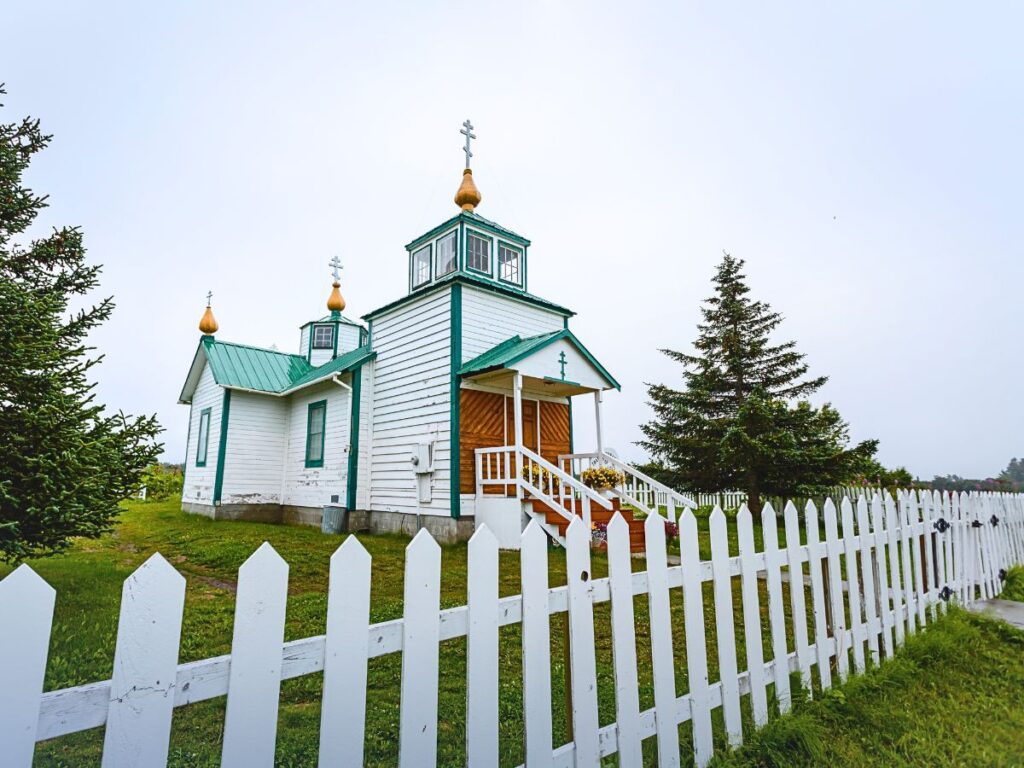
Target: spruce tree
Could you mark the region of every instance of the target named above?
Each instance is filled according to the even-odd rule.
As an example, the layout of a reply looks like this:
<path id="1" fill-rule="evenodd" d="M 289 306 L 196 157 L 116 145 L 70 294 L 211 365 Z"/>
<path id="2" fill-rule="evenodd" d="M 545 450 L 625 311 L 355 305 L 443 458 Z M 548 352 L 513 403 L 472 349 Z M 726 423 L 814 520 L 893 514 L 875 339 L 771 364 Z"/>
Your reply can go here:
<path id="1" fill-rule="evenodd" d="M 25 243 L 17 242 L 47 203 L 22 184 L 22 177 L 34 155 L 50 143 L 36 120 L 26 119 L 12 124 L 0 124 L 0 386 L 0 558 L 9 561 L 62 551 L 75 536 L 96 537 L 109 529 L 119 510 L 119 502 L 138 488 L 140 475 L 161 450 L 155 439 L 159 429 L 154 417 L 131 417 L 110 414 L 95 399 L 90 373 L 100 359 L 87 344 L 88 332 L 109 318 L 114 305 L 109 297 L 88 308 L 69 313 L 69 303 L 78 303 L 98 285 L 99 266 L 86 264 L 81 230 L 69 226 Z"/>
<path id="2" fill-rule="evenodd" d="M 655 419 L 642 426 L 646 439 L 639 444 L 666 468 L 663 477 L 681 489 L 710 492 L 734 489 L 746 490 L 752 510 L 760 511 L 764 495 L 795 496 L 811 495 L 855 477 L 877 448 L 877 441 L 865 441 L 850 449 L 847 426 L 835 409 L 827 404 L 815 409 L 806 399 L 825 383 L 828 377 L 807 378 L 808 366 L 792 341 L 775 344 L 770 339 L 783 317 L 761 301 L 752 300 L 742 270 L 744 262 L 726 253 L 713 280 L 715 294 L 704 303 L 693 355 L 667 349 L 660 351 L 683 365 L 683 390 L 659 384 L 647 384 Z"/>

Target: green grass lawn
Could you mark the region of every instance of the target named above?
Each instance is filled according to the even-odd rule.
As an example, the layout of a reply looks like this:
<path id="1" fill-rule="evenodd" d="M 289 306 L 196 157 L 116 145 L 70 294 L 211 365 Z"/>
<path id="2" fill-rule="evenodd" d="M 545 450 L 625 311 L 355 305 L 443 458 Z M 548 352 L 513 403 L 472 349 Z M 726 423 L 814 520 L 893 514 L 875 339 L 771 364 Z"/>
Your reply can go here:
<path id="1" fill-rule="evenodd" d="M 317 529 L 248 523 L 218 523 L 179 512 L 177 503 L 128 503 L 115 531 L 99 540 L 81 541 L 66 555 L 34 561 L 32 565 L 58 592 L 46 687 L 51 690 L 110 677 L 122 583 L 150 554 L 159 550 L 188 580 L 180 659 L 181 663 L 230 652 L 236 569 L 266 539 L 291 566 L 286 639 L 296 639 L 324 632 L 329 557 L 344 537 L 322 535 Z M 277 764 L 283 766 L 316 765 L 321 678 L 320 674 L 283 682 L 278 735 Z M 400 653 L 370 661 L 367 716 L 366 759 L 368 765 L 395 765 L 399 714 Z M 170 759 L 173 766 L 218 766 L 223 723 L 224 698 L 175 709 Z M 465 674 L 465 641 L 451 640 L 441 645 L 439 764 L 451 766 L 464 764 Z M 522 696 L 518 626 L 501 629 L 501 764 L 522 763 Z M 401 617 L 405 536 L 362 536 L 361 540 L 373 558 L 372 621 Z M 102 744 L 102 728 L 45 742 L 36 749 L 37 766 L 98 765 Z M 615 720 L 608 603 L 595 607 L 600 718 L 603 725 Z M 919 683 L 933 693 L 925 702 L 939 713 L 948 698 L 951 712 L 965 713 L 984 686 L 946 684 L 939 658 Z M 562 617 L 552 620 L 552 715 L 556 745 L 565 742 L 565 721 Z M 442 547 L 442 608 L 465 604 L 466 546 Z M 983 643 L 1000 629 L 980 620 L 951 617 L 918 643 L 923 647 L 961 640 L 970 632 Z M 642 708 L 653 706 L 646 599 L 635 599 Z M 784 718 L 755 742 L 770 748 L 772 738 L 785 740 L 788 723 L 799 727 L 822 706 L 835 713 L 841 698 L 833 695 L 802 708 L 797 718 Z M 676 590 L 672 599 L 677 693 L 688 690 L 681 601 Z M 932 729 L 928 714 L 905 726 L 910 734 L 917 730 L 935 744 L 963 741 L 958 729 Z M 517 553 L 501 554 L 501 595 L 518 594 L 519 566 Z M 713 606 L 708 583 L 704 592 L 710 679 L 717 679 Z M 870 695 L 872 680 L 901 673 L 901 663 L 924 663 L 908 651 L 907 659 L 853 684 Z M 564 558 L 561 549 L 551 549 L 551 586 L 565 584 Z M 975 655 L 985 667 L 976 678 L 983 681 L 986 674 L 1012 681 L 986 654 Z M 806 726 L 806 761 L 794 750 L 794 764 L 815 763 L 814 730 Z M 877 741 L 897 744 L 911 736 L 890 728 L 871 732 Z M 1018 738 L 1015 752 L 1003 751 L 985 764 L 1011 764 L 1024 748 Z M 865 765 L 852 751 L 842 751 L 828 764 Z M 607 574 L 606 559 L 595 552 L 592 573 L 598 578 Z M 736 617 L 740 670 L 746 667 L 740 616 Z M 962 752 L 950 751 L 944 766 L 965 764 Z M 654 739 L 645 742 L 645 763 L 656 761 Z M 689 725 L 679 727 L 684 756 L 689 750 Z M 707 555 L 706 516 L 701 514 L 702 552 Z M 760 760 L 751 749 L 744 764 L 786 764 Z M 763 629 L 766 659 L 771 657 L 766 618 Z M 1021 709 L 1020 694 L 1003 698 Z M 734 586 L 735 612 L 740 612 L 738 582 Z M 716 733 L 722 742 L 720 713 L 716 713 Z M 1019 635 L 1006 634 L 1018 638 L 1014 659 L 1020 661 Z M 1014 727 L 1023 732 L 1019 711 Z M 634 569 L 643 569 L 643 559 L 634 561 Z M 852 729 L 849 744 L 858 743 Z M 902 695 L 904 685 L 890 693 Z"/>

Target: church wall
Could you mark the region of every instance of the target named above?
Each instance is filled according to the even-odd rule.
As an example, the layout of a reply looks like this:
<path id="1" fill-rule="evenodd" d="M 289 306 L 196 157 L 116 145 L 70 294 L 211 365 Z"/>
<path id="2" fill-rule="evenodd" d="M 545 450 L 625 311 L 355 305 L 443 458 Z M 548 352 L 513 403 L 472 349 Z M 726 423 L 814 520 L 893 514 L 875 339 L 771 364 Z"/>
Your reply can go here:
<path id="1" fill-rule="evenodd" d="M 451 299 L 450 290 L 433 293 L 398 307 L 394 311 L 375 318 L 373 322 L 373 347 L 377 354 L 374 370 L 374 399 L 371 419 L 373 434 L 370 467 L 370 508 L 374 510 L 430 515 L 450 514 L 450 353 Z M 420 502 L 412 458 L 416 445 L 422 442 L 434 442 L 434 472 L 429 476 L 431 501 Z"/>
<path id="2" fill-rule="evenodd" d="M 282 462 L 285 448 L 289 415 L 288 403 L 285 399 L 234 391 L 231 397 L 223 488 L 221 501 L 223 505 L 240 504 L 281 504 Z"/>
<path id="3" fill-rule="evenodd" d="M 360 346 L 360 327 L 342 323 L 338 327 L 338 340 L 337 353 L 339 356 L 356 349 Z"/>
<path id="4" fill-rule="evenodd" d="M 365 510 L 370 509 L 371 499 L 370 489 L 373 433 L 373 410 L 374 396 L 375 362 L 371 360 L 364 365 L 362 372 L 359 430 L 359 448 L 356 497 L 355 508 Z"/>
<path id="5" fill-rule="evenodd" d="M 350 416 L 350 397 L 348 391 L 332 382 L 301 391 L 287 399 L 288 419 L 282 504 L 287 506 L 319 508 L 330 503 L 345 504 L 348 451 L 348 431 Z M 327 399 L 323 467 L 305 467 L 305 454 L 309 403 Z M 332 502 L 331 496 L 338 496 L 337 501 Z"/>
<path id="6" fill-rule="evenodd" d="M 300 329 L 300 339 L 299 346 L 295 353 L 305 357 L 308 355 L 310 347 L 310 335 L 312 331 L 312 325 L 306 325 Z"/>
<path id="7" fill-rule="evenodd" d="M 182 496 L 183 504 L 199 504 L 212 505 L 215 482 L 221 423 L 221 411 L 223 400 L 223 389 L 215 382 L 209 365 L 205 363 L 192 399 L 188 443 L 187 447 L 185 479 Z M 210 407 L 209 434 L 207 445 L 207 460 L 204 467 L 197 467 L 196 462 L 199 434 L 199 425 L 202 411 Z"/>
<path id="8" fill-rule="evenodd" d="M 464 285 L 463 289 L 462 354 L 463 363 L 470 360 L 505 340 L 517 334 L 524 337 L 560 330 L 564 327 L 564 316 L 538 307 Z"/>

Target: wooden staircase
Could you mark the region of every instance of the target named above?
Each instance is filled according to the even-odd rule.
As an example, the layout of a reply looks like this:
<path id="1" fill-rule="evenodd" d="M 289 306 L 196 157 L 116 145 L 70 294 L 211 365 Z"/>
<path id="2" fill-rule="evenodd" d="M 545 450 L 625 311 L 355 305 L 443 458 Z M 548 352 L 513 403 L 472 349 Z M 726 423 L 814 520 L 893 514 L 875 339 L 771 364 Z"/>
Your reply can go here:
<path id="1" fill-rule="evenodd" d="M 591 504 L 591 522 L 607 524 L 616 512 L 620 513 L 629 526 L 630 538 L 630 547 L 632 552 L 645 552 L 644 520 L 634 518 L 632 509 L 621 507 L 620 498 L 611 499 L 612 509 L 608 510 L 597 504 Z M 528 496 L 526 500 L 532 517 L 541 519 L 552 536 L 557 529 L 557 540 L 564 546 L 566 531 L 570 521 L 542 500 Z M 582 517 L 582 500 L 565 499 L 563 503 L 567 513 Z"/>

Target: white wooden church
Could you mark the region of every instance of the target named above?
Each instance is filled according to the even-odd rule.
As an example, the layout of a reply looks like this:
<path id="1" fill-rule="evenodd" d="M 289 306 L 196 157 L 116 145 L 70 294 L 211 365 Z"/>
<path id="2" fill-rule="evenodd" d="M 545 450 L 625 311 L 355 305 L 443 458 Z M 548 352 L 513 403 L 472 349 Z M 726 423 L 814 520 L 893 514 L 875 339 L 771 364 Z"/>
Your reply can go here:
<path id="1" fill-rule="evenodd" d="M 638 509 L 693 503 L 632 469 L 602 450 L 601 393 L 620 384 L 571 331 L 572 310 L 529 293 L 529 239 L 475 213 L 481 199 L 470 169 L 472 125 L 465 121 L 466 165 L 455 202 L 460 212 L 407 244 L 408 275 L 405 295 L 364 315 L 361 323 L 345 315 L 336 261 L 327 314 L 301 324 L 296 352 L 289 353 L 221 340 L 209 303 L 199 327 L 202 334 L 178 402 L 190 407 L 182 509 L 216 518 L 320 524 L 325 506 L 344 508 L 350 530 L 413 532 L 425 526 L 440 540 L 466 539 L 483 520 L 504 545 L 515 546 L 524 523 L 534 516 L 559 541 L 571 515 L 583 515 L 591 522 L 606 520 L 623 501 Z M 593 397 L 598 443 L 590 453 L 575 453 L 570 397 Z M 598 493 L 579 482 L 581 468 L 595 463 L 612 465 L 625 473 L 626 482 L 612 492 Z"/>

